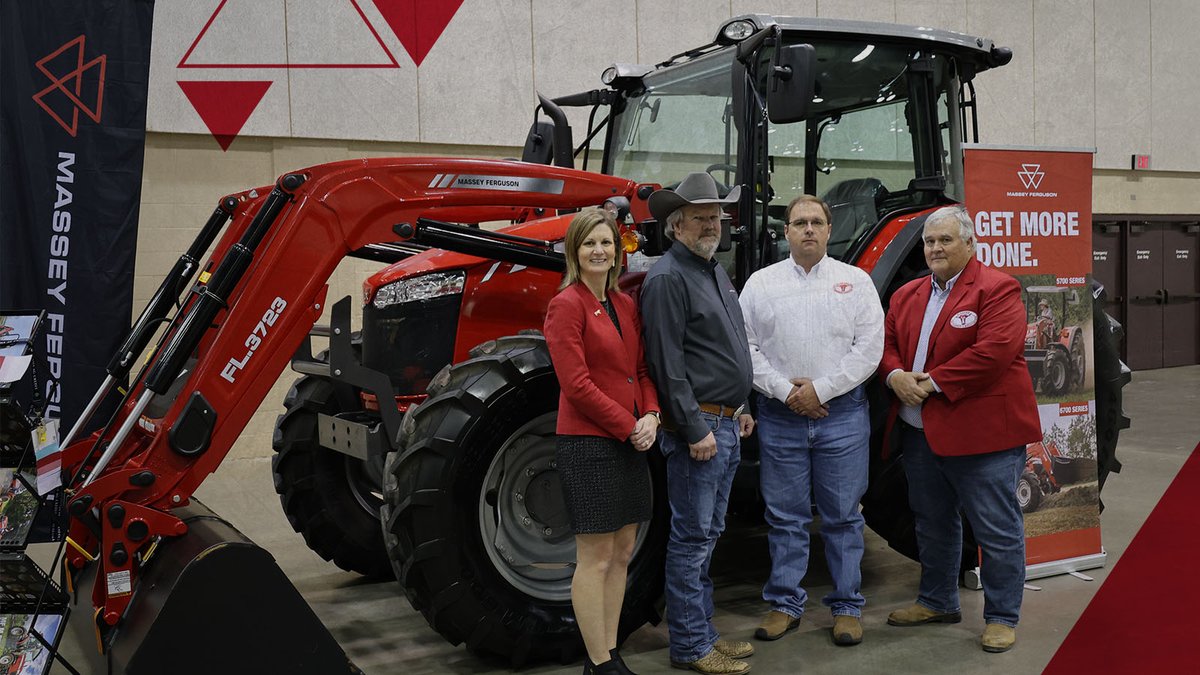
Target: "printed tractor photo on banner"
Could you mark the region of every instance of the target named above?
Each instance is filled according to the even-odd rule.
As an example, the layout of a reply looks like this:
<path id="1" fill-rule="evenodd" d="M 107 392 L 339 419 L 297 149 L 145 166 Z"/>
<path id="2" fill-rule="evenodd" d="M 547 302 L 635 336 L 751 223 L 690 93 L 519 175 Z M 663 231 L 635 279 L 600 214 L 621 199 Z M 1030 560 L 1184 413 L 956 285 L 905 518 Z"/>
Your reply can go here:
<path id="1" fill-rule="evenodd" d="M 1042 442 L 1027 445 L 1026 462 L 1018 482 L 1017 495 L 1024 515 L 1027 565 L 1102 554 L 1101 543 L 1095 401 L 1075 404 L 1041 404 L 1039 410 L 1043 433 Z"/>
<path id="2" fill-rule="evenodd" d="M 1099 514 L 1095 508 L 1098 491 L 1095 484 L 1097 482 L 1094 404 L 1055 404 L 1039 406 L 1039 413 L 1043 421 L 1043 441 L 1027 445 L 1026 464 L 1018 483 L 1018 499 L 1026 518 L 1026 535 L 1033 536 L 1059 530 L 1042 520 L 1037 520 L 1028 515 L 1036 511 L 1068 506 L 1087 506 L 1089 512 L 1096 511 L 1085 520 L 1073 515 L 1077 525 L 1099 526 Z M 1078 499 L 1080 495 L 1066 496 L 1077 488 L 1087 495 L 1082 500 Z"/>
<path id="3" fill-rule="evenodd" d="M 1037 275 L 1020 278 L 1027 315 L 1024 355 L 1040 402 L 1044 403 L 1053 398 L 1076 401 L 1094 399 L 1094 379 L 1088 355 L 1093 352 L 1092 319 L 1092 308 L 1087 286 L 1064 286 L 1044 285 L 1044 281 L 1053 281 L 1053 275 Z"/>

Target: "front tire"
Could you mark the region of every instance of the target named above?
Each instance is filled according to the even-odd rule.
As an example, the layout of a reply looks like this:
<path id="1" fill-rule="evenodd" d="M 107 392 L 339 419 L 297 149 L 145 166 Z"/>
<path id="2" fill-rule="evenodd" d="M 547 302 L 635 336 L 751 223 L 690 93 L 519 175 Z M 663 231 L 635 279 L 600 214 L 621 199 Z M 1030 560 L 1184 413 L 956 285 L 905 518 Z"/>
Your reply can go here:
<path id="1" fill-rule="evenodd" d="M 325 560 L 334 562 L 340 568 L 374 578 L 391 578 L 393 574 L 379 529 L 379 510 L 382 505 L 380 468 L 373 468 L 357 458 L 320 446 L 317 426 L 319 414 L 333 415 L 342 412 L 336 400 L 333 384 L 324 378 L 304 376 L 295 381 L 284 400 L 285 412 L 277 418 L 273 441 L 272 468 L 275 488 L 292 529 L 302 535 L 308 547 Z M 325 353 L 316 358 L 324 361 Z"/>
<path id="2" fill-rule="evenodd" d="M 574 559 L 574 543 L 554 464 L 555 422 L 559 388 L 542 336 L 517 336 L 498 339 L 473 350 L 471 358 L 436 376 L 429 399 L 406 416 L 401 432 L 402 450 L 390 454 L 385 467 L 383 525 L 388 553 L 405 594 L 435 630 L 453 644 L 465 643 L 472 653 L 503 658 L 515 666 L 546 660 L 569 662 L 583 649 L 569 598 Z M 640 530 L 630 566 L 619 640 L 648 621 L 657 622 L 656 603 L 662 592 L 667 524 L 665 490 L 654 489 L 655 518 Z M 662 460 L 650 462 L 653 486 L 666 485 Z"/>
<path id="3" fill-rule="evenodd" d="M 1023 513 L 1030 513 L 1037 509 L 1040 504 L 1042 496 L 1038 481 L 1035 475 L 1031 473 L 1023 473 L 1018 481 L 1017 488 L 1017 499 Z"/>
<path id="4" fill-rule="evenodd" d="M 1042 389 L 1048 396 L 1058 396 L 1066 393 L 1070 384 L 1069 362 L 1065 354 L 1057 348 L 1052 347 L 1047 351 L 1042 380 Z"/>

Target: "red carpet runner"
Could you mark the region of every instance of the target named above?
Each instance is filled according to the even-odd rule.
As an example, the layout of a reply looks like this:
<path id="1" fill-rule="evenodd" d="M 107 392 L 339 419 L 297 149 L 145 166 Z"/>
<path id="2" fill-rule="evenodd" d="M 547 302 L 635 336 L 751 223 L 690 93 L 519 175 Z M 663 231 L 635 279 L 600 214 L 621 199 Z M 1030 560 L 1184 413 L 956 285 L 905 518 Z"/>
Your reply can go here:
<path id="1" fill-rule="evenodd" d="M 1200 672 L 1200 446 L 1197 446 L 1043 672 L 1048 675 Z"/>

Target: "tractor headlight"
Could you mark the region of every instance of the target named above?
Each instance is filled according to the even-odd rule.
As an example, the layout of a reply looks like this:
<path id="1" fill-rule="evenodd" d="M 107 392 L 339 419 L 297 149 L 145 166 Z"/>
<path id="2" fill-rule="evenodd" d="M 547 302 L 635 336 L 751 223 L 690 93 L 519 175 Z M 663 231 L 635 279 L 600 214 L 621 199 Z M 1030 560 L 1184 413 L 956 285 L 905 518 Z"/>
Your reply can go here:
<path id="1" fill-rule="evenodd" d="M 743 19 L 733 21 L 724 26 L 721 30 L 718 37 L 718 41 L 728 44 L 733 44 L 741 41 L 753 35 L 756 30 L 754 23 L 748 20 Z"/>
<path id="2" fill-rule="evenodd" d="M 391 305 L 430 299 L 455 294 L 462 294 L 465 282 L 465 271 L 431 273 L 404 279 L 383 286 L 375 294 L 372 304 L 381 309 Z"/>

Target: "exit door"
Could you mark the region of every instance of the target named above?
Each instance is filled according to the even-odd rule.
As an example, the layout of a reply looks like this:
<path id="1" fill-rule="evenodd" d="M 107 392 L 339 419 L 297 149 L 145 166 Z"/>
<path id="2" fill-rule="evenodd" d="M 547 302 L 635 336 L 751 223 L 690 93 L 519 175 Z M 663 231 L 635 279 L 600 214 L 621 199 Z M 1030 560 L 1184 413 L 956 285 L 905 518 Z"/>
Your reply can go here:
<path id="1" fill-rule="evenodd" d="M 1094 279 L 1104 286 L 1106 299 L 1102 308 L 1108 315 L 1118 320 L 1123 326 L 1127 326 L 1128 322 L 1124 312 L 1125 300 L 1123 293 L 1124 286 L 1123 253 L 1121 237 L 1126 223 L 1111 221 L 1095 221 L 1093 228 L 1093 259 L 1092 274 Z"/>
<path id="2" fill-rule="evenodd" d="M 1126 325 L 1129 365 L 1133 370 L 1195 364 L 1200 362 L 1200 222 L 1136 222 L 1129 225 L 1125 254 L 1127 277 L 1127 298 Z"/>

